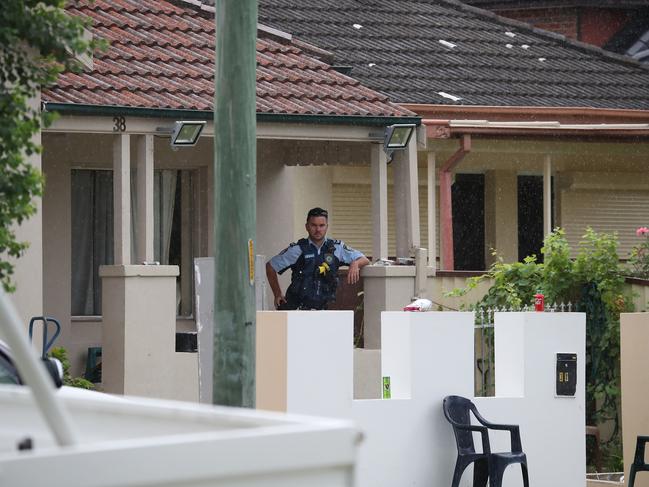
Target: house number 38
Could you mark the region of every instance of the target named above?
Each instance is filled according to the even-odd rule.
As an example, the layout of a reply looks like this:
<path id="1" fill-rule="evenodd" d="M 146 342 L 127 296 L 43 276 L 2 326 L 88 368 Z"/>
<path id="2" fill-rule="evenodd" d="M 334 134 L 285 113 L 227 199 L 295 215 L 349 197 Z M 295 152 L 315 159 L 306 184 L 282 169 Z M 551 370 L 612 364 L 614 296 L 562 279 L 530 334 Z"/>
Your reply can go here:
<path id="1" fill-rule="evenodd" d="M 124 132 L 126 129 L 126 124 L 125 117 L 121 116 L 117 116 L 113 118 L 114 125 L 113 130 L 113 132 Z"/>

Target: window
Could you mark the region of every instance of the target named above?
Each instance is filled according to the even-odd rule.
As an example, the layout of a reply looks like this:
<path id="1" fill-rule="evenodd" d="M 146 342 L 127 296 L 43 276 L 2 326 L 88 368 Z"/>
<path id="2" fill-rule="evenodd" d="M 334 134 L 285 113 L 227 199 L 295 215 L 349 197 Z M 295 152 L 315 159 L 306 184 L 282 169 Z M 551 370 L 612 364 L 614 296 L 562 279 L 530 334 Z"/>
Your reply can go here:
<path id="1" fill-rule="evenodd" d="M 113 264 L 113 175 L 111 170 L 72 170 L 72 316 L 101 315 L 101 280 L 98 274 L 99 265 Z M 193 227 L 192 223 L 193 207 L 193 179 L 191 171 L 179 170 L 156 170 L 154 176 L 154 259 L 164 265 L 179 265 L 180 269 L 177 286 L 177 315 L 185 317 L 191 316 L 193 311 Z M 136 174 L 131 176 L 132 252 L 134 257 L 137 244 Z"/>
<path id="2" fill-rule="evenodd" d="M 113 264 L 113 176 L 112 171 L 100 170 L 72 170 L 72 200 L 72 257 L 71 261 L 72 273 L 72 287 L 71 314 L 79 316 L 101 314 L 101 280 L 98 274 L 99 265 Z"/>

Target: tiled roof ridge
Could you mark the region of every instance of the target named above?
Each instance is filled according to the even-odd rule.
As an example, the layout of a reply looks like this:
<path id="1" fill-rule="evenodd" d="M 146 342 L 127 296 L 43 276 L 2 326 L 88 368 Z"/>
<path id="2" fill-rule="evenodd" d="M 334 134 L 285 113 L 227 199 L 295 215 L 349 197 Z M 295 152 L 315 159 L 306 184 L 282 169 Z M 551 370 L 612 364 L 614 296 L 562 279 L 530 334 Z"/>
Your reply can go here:
<path id="1" fill-rule="evenodd" d="M 329 65 L 333 65 L 335 58 L 335 54 L 332 52 L 321 48 L 298 38 L 293 37 L 292 44 L 303 52 L 304 52 L 311 57 L 313 57 Z"/>
<path id="2" fill-rule="evenodd" d="M 258 38 L 269 37 L 279 42 L 296 46 L 304 52 L 311 56 L 324 61 L 328 64 L 332 64 L 334 59 L 334 53 L 321 48 L 313 44 L 294 38 L 292 34 L 280 30 L 260 23 L 258 23 Z M 215 6 L 209 4 L 202 0 L 167 0 L 172 3 L 184 6 L 190 5 L 209 15 L 214 16 L 216 12 Z"/>
<path id="3" fill-rule="evenodd" d="M 593 45 L 569 38 L 564 35 L 534 27 L 527 23 L 513 19 L 500 16 L 493 12 L 481 8 L 466 4 L 459 0 L 432 0 L 435 2 L 442 2 L 457 9 L 467 11 L 479 16 L 488 18 L 513 27 L 533 33 L 537 35 L 555 40 L 561 41 L 570 46 L 579 49 L 588 53 L 598 55 L 627 66 L 630 65 L 644 70 L 649 71 L 649 64 L 643 63 L 624 55 L 611 52 Z"/>
<path id="4" fill-rule="evenodd" d="M 300 40 L 294 38 L 292 34 L 280 30 L 260 23 L 257 26 L 258 34 L 258 38 L 269 37 L 281 43 L 298 47 L 304 52 L 311 56 L 324 61 L 328 64 L 332 64 L 334 59 L 334 54 L 313 44 Z M 168 0 L 170 3 L 182 6 L 191 6 L 197 9 L 202 13 L 213 18 L 216 12 L 215 6 L 207 3 L 202 0 Z"/>

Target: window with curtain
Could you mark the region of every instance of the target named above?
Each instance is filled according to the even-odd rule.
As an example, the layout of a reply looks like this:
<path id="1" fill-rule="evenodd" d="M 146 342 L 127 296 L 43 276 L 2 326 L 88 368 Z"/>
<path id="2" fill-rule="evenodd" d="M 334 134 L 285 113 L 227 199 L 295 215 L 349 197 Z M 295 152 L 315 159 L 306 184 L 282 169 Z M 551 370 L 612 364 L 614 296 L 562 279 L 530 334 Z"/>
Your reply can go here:
<path id="1" fill-rule="evenodd" d="M 80 316 L 101 314 L 101 280 L 98 274 L 99 265 L 113 264 L 113 176 L 112 171 L 94 170 L 72 170 L 72 182 L 71 209 L 72 253 L 71 263 L 72 273 L 72 287 L 71 314 Z"/>
<path id="2" fill-rule="evenodd" d="M 113 179 L 111 170 L 72 170 L 72 315 L 77 316 L 101 315 L 101 280 L 98 274 L 99 265 L 113 264 Z M 181 270 L 177 285 L 177 315 L 185 317 L 191 316 L 193 311 L 192 220 L 192 171 L 168 170 L 155 170 L 154 178 L 154 259 L 163 265 L 179 265 Z M 132 256 L 136 255 L 137 242 L 136 173 L 131 176 L 131 224 Z"/>

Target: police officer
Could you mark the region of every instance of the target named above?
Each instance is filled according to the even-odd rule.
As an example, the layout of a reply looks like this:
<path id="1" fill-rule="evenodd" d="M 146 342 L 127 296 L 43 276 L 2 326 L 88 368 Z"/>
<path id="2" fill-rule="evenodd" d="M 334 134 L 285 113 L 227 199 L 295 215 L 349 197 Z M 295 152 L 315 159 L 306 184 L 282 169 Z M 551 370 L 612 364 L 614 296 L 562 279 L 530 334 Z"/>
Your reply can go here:
<path id="1" fill-rule="evenodd" d="M 335 299 L 337 283 L 337 273 L 339 265 L 349 265 L 347 282 L 354 285 L 359 279 L 360 269 L 370 261 L 360 252 L 349 247 L 339 240 L 328 239 L 326 235 L 328 224 L 328 211 L 317 207 L 308 212 L 305 227 L 309 236 L 291 244 L 266 264 L 266 274 L 274 296 L 274 304 L 277 309 L 326 309 L 328 303 Z M 291 283 L 287 290 L 286 295 L 282 294 L 277 275 L 290 268 L 292 272 Z"/>

